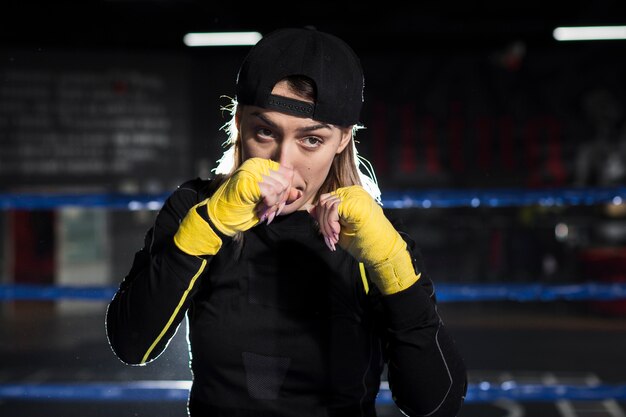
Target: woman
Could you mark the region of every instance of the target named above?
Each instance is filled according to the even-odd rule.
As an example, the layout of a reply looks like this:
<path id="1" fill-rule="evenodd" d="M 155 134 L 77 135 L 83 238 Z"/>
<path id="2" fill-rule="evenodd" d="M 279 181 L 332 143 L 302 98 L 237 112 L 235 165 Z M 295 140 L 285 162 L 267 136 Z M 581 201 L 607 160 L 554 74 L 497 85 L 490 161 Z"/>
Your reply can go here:
<path id="1" fill-rule="evenodd" d="M 191 416 L 376 416 L 375 400 L 385 368 L 396 405 L 408 416 L 456 416 L 466 391 L 465 364 L 437 314 L 432 283 L 419 267 L 412 240 L 393 226 L 381 209 L 375 180 L 361 173 L 354 143 L 363 99 L 363 76 L 358 58 L 344 42 L 331 35 L 311 29 L 282 29 L 269 34 L 250 50 L 238 74 L 236 101 L 229 129 L 231 147 L 220 161 L 214 180 L 195 179 L 184 184 L 168 198 L 107 311 L 107 333 L 114 352 L 127 364 L 144 364 L 158 357 L 187 315 L 193 380 L 188 407 Z"/>

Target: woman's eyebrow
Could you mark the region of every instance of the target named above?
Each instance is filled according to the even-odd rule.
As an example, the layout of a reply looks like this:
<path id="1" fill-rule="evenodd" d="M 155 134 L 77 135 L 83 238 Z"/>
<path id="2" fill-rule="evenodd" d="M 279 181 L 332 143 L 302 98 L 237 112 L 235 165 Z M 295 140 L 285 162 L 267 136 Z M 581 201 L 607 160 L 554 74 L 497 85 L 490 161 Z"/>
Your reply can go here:
<path id="1" fill-rule="evenodd" d="M 261 112 L 256 111 L 250 114 L 257 117 L 263 121 L 265 123 L 275 128 L 277 125 L 262 114 Z"/>
<path id="2" fill-rule="evenodd" d="M 314 131 L 320 129 L 327 129 L 331 130 L 331 125 L 324 123 L 320 123 L 314 125 L 302 127 L 297 129 L 297 131 L 302 132 L 307 132 Z M 274 122 L 269 119 L 261 112 L 255 111 L 250 114 L 260 119 L 271 127 L 275 128 L 278 126 Z"/>
<path id="3" fill-rule="evenodd" d="M 314 131 L 320 129 L 331 129 L 330 125 L 324 123 L 320 123 L 320 124 L 313 125 L 300 128 L 296 129 L 300 132 L 307 132 Z"/>

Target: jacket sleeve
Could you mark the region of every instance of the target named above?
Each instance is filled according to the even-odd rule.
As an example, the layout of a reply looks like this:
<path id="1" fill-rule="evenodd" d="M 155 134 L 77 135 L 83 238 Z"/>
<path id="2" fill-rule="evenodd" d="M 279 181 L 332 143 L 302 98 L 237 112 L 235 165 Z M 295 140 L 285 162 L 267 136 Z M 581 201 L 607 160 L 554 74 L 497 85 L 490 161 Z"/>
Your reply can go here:
<path id="1" fill-rule="evenodd" d="M 413 241 L 406 233 L 400 232 L 407 244 L 416 272 L 421 273 L 420 278 L 410 287 L 393 295 L 379 296 L 385 344 L 385 354 L 387 361 L 387 378 L 394 402 L 407 416 L 454 417 L 459 412 L 464 400 L 467 388 L 467 379 L 466 368 L 461 354 L 437 312 L 436 297 L 432 281 L 425 272 L 421 256 Z"/>
<path id="2" fill-rule="evenodd" d="M 155 359 L 165 348 L 170 339 L 174 336 L 197 289 L 201 275 L 206 270 L 211 257 L 203 257 L 191 256 L 179 250 L 173 242 L 173 238 L 182 219 L 190 208 L 198 202 L 198 187 L 191 181 L 180 186 L 165 202 L 158 214 L 152 228 L 147 232 L 143 248 L 136 253 L 130 271 L 121 283 L 106 311 L 106 332 L 111 347 L 117 356 L 127 364 L 142 365 Z"/>

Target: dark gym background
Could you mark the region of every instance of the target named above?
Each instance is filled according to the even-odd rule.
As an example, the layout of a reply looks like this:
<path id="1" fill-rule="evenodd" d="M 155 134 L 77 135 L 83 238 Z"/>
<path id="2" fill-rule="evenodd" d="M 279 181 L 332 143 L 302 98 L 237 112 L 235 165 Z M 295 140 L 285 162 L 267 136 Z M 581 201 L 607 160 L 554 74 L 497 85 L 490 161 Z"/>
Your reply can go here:
<path id="1" fill-rule="evenodd" d="M 74 2 L 8 1 L 0 5 L 0 193 L 168 193 L 188 178 L 211 175 L 226 137 L 221 128 L 229 116 L 221 109 L 234 94 L 235 73 L 249 46 L 189 48 L 181 41 L 187 32 L 256 31 L 264 34 L 278 27 L 311 25 L 344 38 L 360 55 L 365 73 L 364 129 L 357 134 L 361 154 L 373 164 L 382 190 L 471 189 L 559 190 L 568 187 L 609 187 L 626 185 L 626 41 L 556 42 L 551 33 L 556 26 L 625 25 L 626 15 L 620 1 L 521 2 L 453 1 L 372 4 L 297 4 L 156 0 L 110 0 Z M 626 209 L 622 202 L 610 205 L 429 208 L 406 209 L 398 212 L 418 241 L 433 280 L 443 283 L 539 283 L 624 282 L 626 275 Z M 533 383 L 623 383 L 626 379 L 626 301 L 441 303 L 440 311 L 464 352 L 472 381 L 513 379 Z M 147 367 L 127 367 L 117 360 L 109 349 L 104 332 L 105 302 L 57 301 L 5 301 L 0 303 L 0 384 L 75 381 L 189 380 L 183 327 L 161 358 Z M 67 207 L 55 209 L 5 209 L 0 212 L 0 284 L 117 285 L 126 273 L 157 211 Z M 38 402 L 0 399 L 0 416 L 184 416 L 182 403 L 90 403 Z M 521 403 L 505 400 L 492 404 L 467 404 L 460 416 L 626 416 L 626 405 L 618 402 L 596 403 L 591 411 L 573 402 Z M 399 416 L 393 407 L 381 407 L 381 416 Z"/>

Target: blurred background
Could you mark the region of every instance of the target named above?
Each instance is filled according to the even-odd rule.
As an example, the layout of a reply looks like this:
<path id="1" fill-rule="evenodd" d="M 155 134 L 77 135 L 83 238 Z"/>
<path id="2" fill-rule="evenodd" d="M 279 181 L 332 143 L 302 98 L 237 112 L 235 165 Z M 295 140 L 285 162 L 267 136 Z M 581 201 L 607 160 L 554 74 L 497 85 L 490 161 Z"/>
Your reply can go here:
<path id="1" fill-rule="evenodd" d="M 223 149 L 229 97 L 233 97 L 237 70 L 250 46 L 189 47 L 182 41 L 187 33 L 253 31 L 262 35 L 282 26 L 310 26 L 336 34 L 354 47 L 365 70 L 365 102 L 358 139 L 360 154 L 372 163 L 384 196 L 393 194 L 504 191 L 520 196 L 533 191 L 552 193 L 548 203 L 487 204 L 475 197 L 468 204 L 436 205 L 430 198 L 404 208 L 384 206 L 403 221 L 420 246 L 428 272 L 437 284 L 617 284 L 626 282 L 626 133 L 626 40 L 556 41 L 553 32 L 556 27 L 626 25 L 621 1 L 515 2 L 480 1 L 371 4 L 244 4 L 193 0 L 105 0 L 74 2 L 8 1 L 0 5 L 0 285 L 5 289 L 0 298 L 0 384 L 38 385 L 72 381 L 190 380 L 182 328 L 160 359 L 146 367 L 127 367 L 110 352 L 104 331 L 105 296 L 98 299 L 14 299 L 10 289 L 17 285 L 116 287 L 127 272 L 158 210 L 158 201 L 187 179 L 211 176 Z M 593 386 L 626 382 L 626 300 L 441 301 L 440 311 L 465 355 L 472 382 L 569 383 Z M 0 416 L 185 416 L 184 403 L 82 401 L 0 396 Z M 626 416 L 625 401 L 610 399 L 595 402 L 499 400 L 467 404 L 460 416 Z M 47 195 L 90 196 L 127 196 L 131 202 L 124 206 L 49 202 Z M 611 198 L 557 202 L 570 191 L 592 196 L 599 190 L 612 190 Z M 132 196 L 154 196 L 154 204 L 133 204 Z M 381 405 L 381 416 L 399 416 L 395 408 Z"/>

